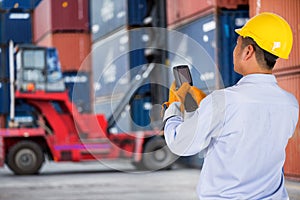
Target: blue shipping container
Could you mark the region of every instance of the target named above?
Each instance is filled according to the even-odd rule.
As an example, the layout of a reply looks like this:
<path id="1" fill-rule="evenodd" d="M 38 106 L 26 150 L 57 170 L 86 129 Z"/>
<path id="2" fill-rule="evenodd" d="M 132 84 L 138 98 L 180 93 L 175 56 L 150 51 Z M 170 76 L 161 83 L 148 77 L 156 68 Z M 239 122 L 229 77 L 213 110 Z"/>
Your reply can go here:
<path id="1" fill-rule="evenodd" d="M 207 92 L 215 89 L 216 85 L 216 78 L 219 74 L 216 72 L 215 61 L 215 50 L 216 40 L 215 36 L 216 26 L 214 15 L 209 15 L 182 26 L 176 29 L 177 33 L 170 34 L 168 39 L 169 43 L 168 45 L 170 50 L 169 55 L 171 66 L 186 64 L 190 66 L 191 71 L 193 78 L 194 85 L 203 90 Z"/>
<path id="2" fill-rule="evenodd" d="M 129 59 L 128 52 L 129 46 L 128 42 L 129 38 L 127 30 L 122 30 L 118 32 L 103 40 L 93 43 L 92 50 L 92 63 L 93 77 L 95 88 L 95 97 L 109 97 L 113 94 L 123 94 L 126 92 L 128 85 L 130 76 L 129 69 Z"/>
<path id="3" fill-rule="evenodd" d="M 95 41 L 104 36 L 110 33 L 115 31 L 126 24 L 127 13 L 126 9 L 127 7 L 126 3 L 128 2 L 125 0 L 117 0 L 119 1 L 111 0 L 91 0 L 90 3 L 90 17 L 92 28 L 92 40 Z"/>
<path id="4" fill-rule="evenodd" d="M 143 22 L 145 17 L 147 13 L 147 0 L 117 0 L 119 1 L 111 0 L 91 0 L 90 5 L 90 14 L 92 33 L 92 40 L 94 41 L 98 40 L 103 37 L 105 37 L 115 32 L 122 27 L 127 27 L 127 26 L 131 27 L 144 26 Z"/>
<path id="5" fill-rule="evenodd" d="M 90 76 L 88 73 L 82 72 L 65 72 L 67 73 L 63 73 L 65 85 L 68 90 L 69 97 L 76 106 L 79 112 L 84 113 L 90 113 L 91 111 L 91 93 L 90 80 Z"/>
<path id="6" fill-rule="evenodd" d="M 209 92 L 215 89 L 218 84 L 221 87 L 226 87 L 234 85 L 242 76 L 233 71 L 233 59 L 232 54 L 236 43 L 237 35 L 234 30 L 243 26 L 249 18 L 249 12 L 246 10 L 221 10 L 216 14 L 212 14 L 198 19 L 188 24 L 181 26 L 176 30 L 188 36 L 188 39 L 182 37 L 179 41 L 182 41 L 174 47 L 176 39 L 169 38 L 169 45 L 171 49 L 180 49 L 180 45 L 184 46 L 185 52 L 179 56 L 174 53 L 170 53 L 170 60 L 172 66 L 179 64 L 186 64 L 190 65 L 194 83 L 194 85 L 200 88 L 206 92 Z M 201 48 L 197 48 L 195 44 L 191 41 L 191 39 L 197 42 Z M 216 66 L 218 66 L 218 70 L 215 70 Z M 186 47 L 182 44 L 186 43 Z M 215 63 L 217 58 L 218 63 Z"/>
<path id="7" fill-rule="evenodd" d="M 2 0 L 1 4 L 0 5 L 0 9 L 3 10 L 19 9 L 26 10 L 32 10 L 39 4 L 41 0 Z"/>
<path id="8" fill-rule="evenodd" d="M 218 34 L 218 52 L 219 70 L 221 74 L 224 87 L 232 86 L 237 83 L 242 76 L 233 70 L 233 58 L 232 54 L 235 47 L 238 36 L 234 30 L 243 26 L 249 18 L 249 10 L 221 10 L 219 15 Z"/>
<path id="9" fill-rule="evenodd" d="M 145 36 L 145 31 L 141 29 L 134 29 L 130 31 L 129 32 L 129 62 L 130 66 L 129 67 L 130 71 L 131 79 L 135 77 L 136 74 L 138 74 L 139 70 L 147 64 L 147 61 L 144 54 L 146 43 L 143 39 L 144 34 Z M 147 93 L 150 93 L 150 84 L 146 84 L 150 82 L 150 77 L 149 77 L 145 84 L 146 85 L 144 85 L 138 89 L 137 94 L 143 95 Z"/>
<path id="10" fill-rule="evenodd" d="M 145 24 L 143 23 L 145 16 L 146 18 L 147 10 L 147 0 L 128 0 L 128 25 L 131 26 L 142 26 Z"/>
<path id="11" fill-rule="evenodd" d="M 10 87 L 9 83 L 1 82 L 0 83 L 0 114 L 9 114 L 10 102 Z"/>
<path id="12" fill-rule="evenodd" d="M 16 43 L 32 43 L 32 14 L 29 12 L 10 12 L 6 13 L 2 13 L 1 15 L 0 28 L 1 33 L 0 34 L 0 42 L 3 44 L 7 44 L 9 40 L 13 40 L 15 44 Z"/>
<path id="13" fill-rule="evenodd" d="M 150 130 L 151 128 L 151 124 L 150 111 L 152 107 L 151 101 L 151 97 L 149 96 L 142 96 L 138 95 L 131 103 L 131 114 L 133 122 L 132 124 L 132 128 L 134 131 L 141 130 Z"/>
<path id="14" fill-rule="evenodd" d="M 8 82 L 9 78 L 9 60 L 8 47 L 4 45 L 0 47 L 0 65 L 1 63 L 0 72 L 0 82 Z"/>

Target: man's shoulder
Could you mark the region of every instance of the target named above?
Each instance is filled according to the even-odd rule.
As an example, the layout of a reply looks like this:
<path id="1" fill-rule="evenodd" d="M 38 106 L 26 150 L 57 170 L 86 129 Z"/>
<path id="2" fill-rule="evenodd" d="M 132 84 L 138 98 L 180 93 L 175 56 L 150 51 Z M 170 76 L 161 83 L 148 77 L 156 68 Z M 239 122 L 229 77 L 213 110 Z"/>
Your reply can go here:
<path id="1" fill-rule="evenodd" d="M 280 87 L 279 87 L 282 93 L 285 98 L 284 99 L 287 103 L 294 106 L 299 107 L 299 105 L 298 101 L 294 95 L 295 94 L 293 94 L 289 92 L 284 89 L 283 89 Z"/>

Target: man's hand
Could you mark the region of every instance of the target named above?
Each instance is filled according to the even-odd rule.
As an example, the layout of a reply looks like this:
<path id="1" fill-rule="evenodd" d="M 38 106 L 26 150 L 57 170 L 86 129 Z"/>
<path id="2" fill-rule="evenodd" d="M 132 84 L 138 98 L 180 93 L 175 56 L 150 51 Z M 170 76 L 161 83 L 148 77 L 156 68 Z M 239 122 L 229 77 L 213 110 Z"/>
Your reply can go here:
<path id="1" fill-rule="evenodd" d="M 206 95 L 205 93 L 196 87 L 194 86 L 192 86 L 185 82 L 182 85 L 175 93 L 176 98 L 181 102 L 181 108 L 182 110 L 186 110 L 187 112 L 191 112 L 195 111 L 198 107 L 200 103 L 200 102 Z"/>

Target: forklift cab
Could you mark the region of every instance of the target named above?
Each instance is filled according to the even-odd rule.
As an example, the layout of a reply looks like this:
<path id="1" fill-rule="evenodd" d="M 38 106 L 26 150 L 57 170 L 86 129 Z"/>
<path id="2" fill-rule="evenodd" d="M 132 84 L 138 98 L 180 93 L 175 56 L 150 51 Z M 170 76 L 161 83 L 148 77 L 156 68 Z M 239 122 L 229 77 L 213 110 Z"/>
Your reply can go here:
<path id="1" fill-rule="evenodd" d="M 21 92 L 31 92 L 41 90 L 47 92 L 61 92 L 65 91 L 65 86 L 62 75 L 61 68 L 57 51 L 55 48 L 41 47 L 33 46 L 18 46 L 16 49 L 16 66 L 17 76 L 16 75 L 17 88 L 16 89 Z"/>

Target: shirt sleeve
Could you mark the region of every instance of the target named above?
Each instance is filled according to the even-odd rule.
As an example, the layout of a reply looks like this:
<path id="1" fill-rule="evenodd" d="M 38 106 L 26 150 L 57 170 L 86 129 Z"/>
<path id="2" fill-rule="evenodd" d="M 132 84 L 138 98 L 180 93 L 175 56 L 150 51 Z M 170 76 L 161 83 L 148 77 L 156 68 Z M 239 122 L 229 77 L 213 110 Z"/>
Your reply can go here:
<path id="1" fill-rule="evenodd" d="M 220 129 L 222 128 L 224 115 L 224 102 L 223 95 L 217 94 L 211 94 L 201 101 L 199 108 L 192 114 L 188 114 L 191 116 L 185 118 L 178 116 L 172 117 L 167 120 L 165 126 L 164 130 L 165 138 L 167 144 L 171 151 L 176 154 L 182 156 L 188 156 L 196 154 L 206 149 L 211 142 L 212 138 L 217 137 L 220 133 Z"/>

